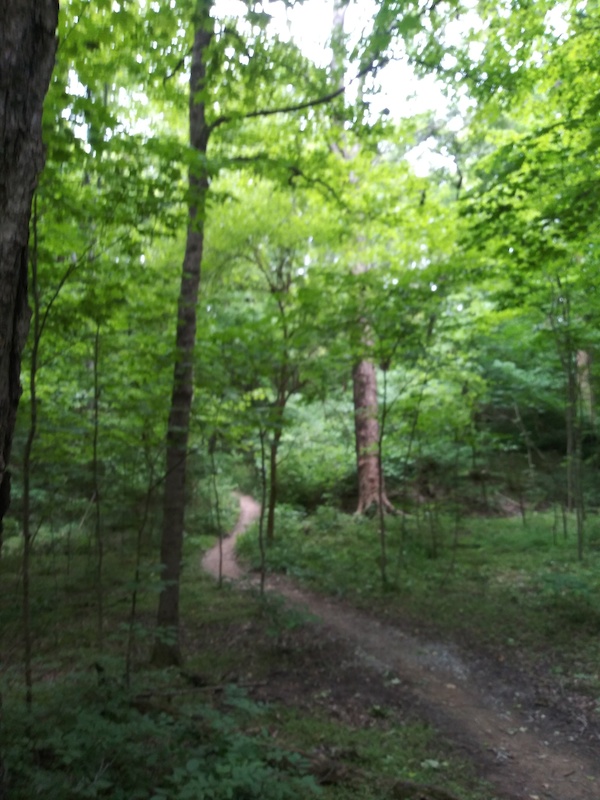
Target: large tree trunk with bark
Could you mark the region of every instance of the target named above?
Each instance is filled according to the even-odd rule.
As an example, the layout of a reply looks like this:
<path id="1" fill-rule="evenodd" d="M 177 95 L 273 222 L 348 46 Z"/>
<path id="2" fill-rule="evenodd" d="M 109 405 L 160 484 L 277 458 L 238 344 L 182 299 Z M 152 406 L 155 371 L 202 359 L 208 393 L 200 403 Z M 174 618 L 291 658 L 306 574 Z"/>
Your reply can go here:
<path id="1" fill-rule="evenodd" d="M 0 529 L 10 501 L 10 475 L 8 468 L 18 404 L 21 392 L 20 377 L 21 355 L 28 334 L 30 314 L 27 301 L 28 239 L 32 200 L 38 176 L 44 165 L 44 151 L 42 141 L 42 109 L 54 63 L 56 47 L 55 33 L 58 20 L 58 0 L 3 0 L 0 4 Z"/>
<path id="2" fill-rule="evenodd" d="M 366 512 L 371 506 L 377 507 L 381 504 L 386 511 L 394 511 L 393 507 L 386 495 L 380 455 L 380 433 L 378 417 L 377 379 L 374 363 L 363 359 L 355 367 L 353 373 L 353 389 L 355 416 L 355 435 L 359 494 L 357 510 L 358 514 Z"/>
<path id="3" fill-rule="evenodd" d="M 196 332 L 196 317 L 203 249 L 206 201 L 208 182 L 205 166 L 210 129 L 206 121 L 204 100 L 197 100 L 206 80 L 206 53 L 212 37 L 211 12 L 212 0 L 197 0 L 194 43 L 192 53 L 190 89 L 190 139 L 192 147 L 200 156 L 200 171 L 190 170 L 190 204 L 188 228 L 179 299 L 176 339 L 176 356 L 171 405 L 168 422 L 166 456 L 166 469 L 161 546 L 162 579 L 164 583 L 159 599 L 157 620 L 158 628 L 152 659 L 153 663 L 160 666 L 181 664 L 181 653 L 179 641 L 179 593 L 186 499 L 186 472 L 188 448 L 189 423 L 193 396 L 193 366 Z"/>
<path id="4" fill-rule="evenodd" d="M 373 363 L 363 359 L 353 369 L 353 389 L 358 486 L 358 495 L 357 514 L 365 513 L 371 506 L 382 506 L 387 511 L 395 511 L 386 494 L 381 463 L 376 369 Z M 332 36 L 333 42 L 343 43 L 345 14 L 348 6 L 347 0 L 337 0 L 334 5 L 334 11 Z M 332 149 L 346 161 L 351 161 L 357 154 L 357 148 L 345 148 L 343 142 L 332 145 Z M 368 271 L 369 265 L 358 262 L 352 271 L 356 274 Z M 333 72 L 339 71 L 341 65 L 334 49 L 334 54 L 331 67 Z M 367 350 L 369 342 L 368 330 L 361 320 L 364 330 L 363 338 Z"/>
<path id="5" fill-rule="evenodd" d="M 379 413 L 376 366 L 373 362 L 363 358 L 353 368 L 353 391 L 358 488 L 357 514 L 363 514 L 372 507 L 381 508 L 387 512 L 394 512 L 394 508 L 386 494 L 381 455 L 381 434 L 379 420 Z M 370 346 L 368 324 L 362 318 L 359 322 L 362 328 L 362 339 L 366 352 Z M 361 274 L 369 269 L 368 265 L 359 262 L 354 268 L 354 274 Z"/>

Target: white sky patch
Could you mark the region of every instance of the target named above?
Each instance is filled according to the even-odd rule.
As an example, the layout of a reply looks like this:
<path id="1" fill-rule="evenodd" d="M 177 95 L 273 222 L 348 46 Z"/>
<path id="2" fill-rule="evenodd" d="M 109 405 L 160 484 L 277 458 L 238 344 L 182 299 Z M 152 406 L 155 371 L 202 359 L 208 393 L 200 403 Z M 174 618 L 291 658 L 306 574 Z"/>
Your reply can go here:
<path id="1" fill-rule="evenodd" d="M 85 86 L 81 83 L 75 70 L 70 68 L 68 78 L 69 76 L 67 91 L 67 93 L 73 96 L 84 97 L 86 93 Z"/>
<path id="2" fill-rule="evenodd" d="M 450 104 L 443 92 L 441 84 L 432 76 L 418 78 L 399 52 L 397 59 L 391 61 L 379 71 L 375 79 L 375 91 L 367 96 L 373 120 L 385 113 L 395 121 L 432 112 L 437 119 L 450 117 Z M 278 0 L 264 5 L 265 10 L 273 16 L 272 29 L 284 42 L 293 39 L 306 57 L 320 67 L 327 67 L 331 63 L 332 53 L 328 45 L 332 32 L 334 5 L 333 0 L 309 0 L 291 9 L 286 9 L 284 3 Z M 370 33 L 377 6 L 373 0 L 360 0 L 349 5 L 345 17 L 345 30 L 349 37 L 348 46 L 351 50 L 364 35 Z M 438 168 L 454 169 L 453 161 L 436 150 L 437 144 L 433 138 L 408 152 L 407 158 L 416 174 L 423 177 Z M 460 22 L 454 21 L 446 30 L 446 42 L 457 44 L 470 26 L 476 25 L 477 15 L 469 12 Z M 451 130 L 458 131 L 464 126 L 463 118 L 470 104 L 466 97 L 459 105 L 460 114 L 455 114 L 451 122 Z M 349 86 L 346 94 L 349 102 L 355 101 L 359 83 Z M 237 0 L 220 0 L 224 8 L 237 6 Z M 348 65 L 346 80 L 352 82 L 354 66 Z"/>
<path id="3" fill-rule="evenodd" d="M 564 3 L 559 3 L 546 13 L 544 21 L 547 28 L 556 36 L 560 38 L 564 37 L 568 29 L 566 18 L 568 14 L 568 6 Z"/>
<path id="4" fill-rule="evenodd" d="M 391 60 L 377 75 L 378 94 L 371 99 L 375 112 L 388 108 L 393 118 L 400 119 L 433 110 L 444 114 L 449 104 L 442 91 L 441 84 L 432 76 L 417 78 L 409 65 L 400 57 L 396 60 Z M 319 66 L 328 66 L 331 62 L 331 51 L 328 46 L 333 24 L 333 0 L 306 0 L 303 4 L 287 11 L 282 1 L 268 3 L 268 12 L 273 14 L 273 24 L 275 32 L 286 41 L 292 38 L 306 56 Z M 349 5 L 345 17 L 345 31 L 349 36 L 349 49 L 358 43 L 362 35 L 370 33 L 378 5 L 372 0 L 358 0 Z M 457 45 L 464 39 L 465 32 L 481 24 L 475 10 L 464 13 L 460 20 L 451 21 L 445 29 L 444 40 L 450 45 Z M 483 51 L 483 44 L 473 41 L 470 45 L 471 57 L 476 58 Z M 347 73 L 348 80 L 352 80 L 352 66 Z M 235 3 L 237 0 L 220 0 L 224 3 Z"/>
<path id="5" fill-rule="evenodd" d="M 68 78 L 67 94 L 76 97 L 86 97 L 86 88 L 79 80 L 78 76 L 75 70 L 70 68 Z M 87 143 L 88 133 L 88 128 L 87 124 L 81 124 L 74 120 L 73 127 L 73 134 L 79 139 L 85 142 L 84 149 L 89 153 L 91 149 Z M 71 105 L 61 111 L 62 118 L 66 120 L 70 120 L 73 110 Z"/>
<path id="6" fill-rule="evenodd" d="M 393 60 L 378 72 L 375 82 L 377 93 L 369 96 L 373 116 L 378 116 L 387 109 L 393 119 L 398 120 L 447 106 L 439 85 L 433 77 L 419 80 L 415 76 L 413 70 L 402 60 Z M 319 66 L 324 67 L 331 63 L 332 53 L 327 45 L 332 32 L 334 3 L 330 0 L 308 0 L 287 14 L 286 26 L 305 55 Z M 348 47 L 352 49 L 364 34 L 370 33 L 378 5 L 372 0 L 361 0 L 350 5 L 346 11 L 344 28 L 349 38 Z M 355 101 L 358 84 L 349 86 L 347 94 L 350 101 Z M 350 65 L 347 70 L 347 81 L 352 81 L 356 67 Z M 273 7 L 283 7 L 283 3 L 275 3 Z M 278 23 L 278 31 L 284 32 Z"/>
<path id="7" fill-rule="evenodd" d="M 217 0 L 219 1 L 215 4 L 213 16 L 218 17 L 226 16 L 233 17 L 240 17 L 244 16 L 246 9 L 245 4 L 239 0 Z"/>
<path id="8" fill-rule="evenodd" d="M 318 67 L 327 67 L 331 63 L 332 53 L 328 45 L 331 34 L 333 21 L 333 0 L 311 0 L 287 10 L 285 4 L 279 1 L 270 3 L 266 9 L 273 17 L 272 25 L 275 34 L 285 41 L 293 40 L 306 56 L 312 60 Z M 231 2 L 234 0 L 220 0 L 224 2 Z"/>
<path id="9" fill-rule="evenodd" d="M 439 152 L 437 143 L 432 137 L 414 147 L 405 156 L 411 166 L 414 173 L 419 177 L 425 177 L 433 171 L 441 169 L 450 169 L 455 172 L 454 161 L 446 154 Z"/>

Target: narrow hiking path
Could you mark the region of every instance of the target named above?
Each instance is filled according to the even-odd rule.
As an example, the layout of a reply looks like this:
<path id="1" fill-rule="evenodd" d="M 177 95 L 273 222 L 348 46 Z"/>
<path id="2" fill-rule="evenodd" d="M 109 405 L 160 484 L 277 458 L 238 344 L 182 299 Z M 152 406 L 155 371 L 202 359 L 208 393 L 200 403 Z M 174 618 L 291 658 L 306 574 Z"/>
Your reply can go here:
<path id="1" fill-rule="evenodd" d="M 408 696 L 421 717 L 440 731 L 444 736 L 467 751 L 470 759 L 476 764 L 479 774 L 491 783 L 502 798 L 513 800 L 600 800 L 600 740 L 576 735 L 576 731 L 553 714 L 552 709 L 536 704 L 534 687 L 513 686 L 486 665 L 485 659 L 465 656 L 452 644 L 422 639 L 387 621 L 382 621 L 343 602 L 314 593 L 281 576 L 267 578 L 266 587 L 319 619 L 317 635 L 333 638 L 360 664 L 366 680 L 385 683 L 389 694 L 390 680 L 404 700 Z M 216 545 L 203 556 L 204 570 L 218 578 L 220 561 L 224 579 L 239 580 L 246 577 L 235 560 L 235 538 L 260 515 L 260 506 L 252 498 L 241 495 L 240 516 L 232 533 L 222 541 L 222 553 Z"/>
<path id="2" fill-rule="evenodd" d="M 240 513 L 235 526 L 231 532 L 218 543 L 204 554 L 202 561 L 202 566 L 205 571 L 217 578 L 220 574 L 225 578 L 232 580 L 239 579 L 244 575 L 235 558 L 235 541 L 238 535 L 244 532 L 260 515 L 261 507 L 252 497 L 244 495 L 238 495 L 240 506 Z"/>

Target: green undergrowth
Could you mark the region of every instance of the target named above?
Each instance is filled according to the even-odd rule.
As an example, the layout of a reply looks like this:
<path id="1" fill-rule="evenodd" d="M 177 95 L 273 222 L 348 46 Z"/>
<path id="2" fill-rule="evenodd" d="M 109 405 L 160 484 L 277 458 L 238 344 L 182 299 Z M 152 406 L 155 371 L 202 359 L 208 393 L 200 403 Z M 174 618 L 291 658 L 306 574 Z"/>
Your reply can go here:
<path id="1" fill-rule="evenodd" d="M 382 582 L 379 520 L 347 515 L 325 506 L 309 516 L 286 506 L 279 511 L 276 540 L 267 552 L 267 568 L 294 576 L 327 593 L 348 597 L 358 604 L 411 618 L 414 624 L 454 635 L 477 646 L 487 648 L 501 659 L 509 659 L 517 649 L 527 657 L 551 660 L 552 669 L 570 685 L 600 696 L 600 518 L 587 517 L 584 559 L 578 561 L 574 519 L 567 520 L 566 536 L 562 519 L 551 513 L 530 514 L 525 518 L 458 518 L 426 508 L 418 517 L 386 517 L 386 584 Z M 256 530 L 248 532 L 238 544 L 238 552 L 256 568 L 259 562 Z"/>
<path id="2" fill-rule="evenodd" d="M 183 641 L 189 653 L 189 670 L 156 670 L 148 666 L 159 582 L 157 569 L 146 551 L 138 581 L 134 581 L 135 553 L 124 546 L 106 554 L 102 577 L 103 627 L 99 639 L 97 573 L 90 544 L 83 537 L 68 549 L 39 547 L 31 562 L 33 701 L 28 711 L 24 681 L 20 563 L 15 552 L 2 560 L 0 612 L 3 634 L 3 658 L 0 671 L 1 710 L 0 743 L 3 772 L 1 788 L 11 800 L 97 798 L 116 800 L 293 800 L 320 792 L 303 756 L 272 741 L 264 724 L 265 708 L 225 678 L 233 662 L 233 654 L 220 653 L 218 641 L 209 649 L 206 632 L 211 628 L 243 631 L 247 621 L 263 614 L 260 602 L 218 590 L 212 580 L 201 574 L 199 538 L 187 537 L 182 592 Z M 209 652 L 203 676 L 194 672 L 194 650 Z M 135 620 L 131 619 L 132 591 L 137 590 Z"/>
<path id="3" fill-rule="evenodd" d="M 39 688 L 32 714 L 26 714 L 19 694 L 5 691 L 4 728 L 3 759 L 11 799 L 24 800 L 39 796 L 59 800 L 106 797 L 114 800 L 217 800 L 232 798 L 286 800 L 317 795 L 318 789 L 303 757 L 274 744 L 260 722 L 266 711 L 232 687 L 226 690 L 219 702 L 186 692 L 177 676 L 165 672 L 139 676 L 135 686 L 126 689 L 115 674 L 107 671 L 100 682 L 91 674 L 79 671 Z"/>
<path id="4" fill-rule="evenodd" d="M 148 664 L 159 580 L 148 550 L 137 585 L 131 579 L 136 556 L 125 547 L 107 553 L 103 571 L 103 636 L 100 644 L 92 552 L 85 541 L 74 542 L 71 551 L 38 549 L 32 561 L 33 704 L 29 712 L 25 702 L 20 597 L 20 565 L 14 553 L 2 561 L 0 611 L 3 627 L 3 658 L 0 676 L 3 715 L 0 726 L 0 751 L 4 773 L 2 788 L 11 800 L 105 798 L 112 800 L 292 800 L 316 797 L 365 800 L 398 797 L 393 781 L 398 778 L 451 787 L 462 800 L 489 800 L 489 793 L 479 789 L 468 768 L 452 758 L 431 732 L 418 723 L 393 724 L 384 708 L 373 711 L 372 724 L 362 731 L 357 724 L 334 722 L 322 707 L 311 708 L 289 689 L 285 702 L 268 699 L 270 675 L 283 675 L 305 647 L 302 633 L 311 620 L 279 603 L 226 585 L 221 589 L 201 571 L 199 539 L 187 536 L 182 586 L 182 640 L 186 658 L 184 669 L 154 670 Z M 131 591 L 138 590 L 135 624 L 130 628 Z M 322 751 L 340 774 L 322 774 Z M 307 680 L 319 664 L 306 657 Z M 267 699 L 252 699 L 257 686 L 267 693 Z M 290 644 L 286 637 L 297 635 L 299 640 Z"/>
<path id="5" fill-rule="evenodd" d="M 464 800 L 494 800 L 494 793 L 490 787 L 477 780 L 470 765 L 461 762 L 451 755 L 429 727 L 418 722 L 399 724 L 389 719 L 385 708 L 376 707 L 371 710 L 373 716 L 379 718 L 379 724 L 360 728 L 347 726 L 323 715 L 300 716 L 292 710 L 276 709 L 271 714 L 273 729 L 292 742 L 304 752 L 309 752 L 313 763 L 326 782 L 325 797 L 331 800 L 344 800 L 349 797 L 358 800 L 384 800 L 406 796 L 400 792 L 413 784 L 423 787 L 421 795 L 417 792 L 414 796 L 430 797 L 426 787 L 439 787 L 451 795 Z"/>

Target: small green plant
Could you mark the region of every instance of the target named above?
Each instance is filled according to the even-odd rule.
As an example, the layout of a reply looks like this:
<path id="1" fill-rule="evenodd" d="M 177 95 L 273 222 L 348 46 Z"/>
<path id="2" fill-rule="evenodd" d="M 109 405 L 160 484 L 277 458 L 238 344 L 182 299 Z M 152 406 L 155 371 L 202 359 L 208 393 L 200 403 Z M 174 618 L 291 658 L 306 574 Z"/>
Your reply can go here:
<path id="1" fill-rule="evenodd" d="M 267 595 L 262 597 L 262 611 L 267 621 L 267 631 L 272 636 L 278 637 L 287 632 L 289 632 L 301 627 L 309 622 L 314 622 L 318 619 L 306 611 L 289 605 L 284 598 L 277 596 L 272 597 Z"/>
<path id="2" fill-rule="evenodd" d="M 400 796 L 400 786 L 411 784 L 416 797 L 417 786 L 438 783 L 465 800 L 492 800 L 489 787 L 482 786 L 475 778 L 470 767 L 450 754 L 431 728 L 415 720 L 405 720 L 399 725 L 392 711 L 384 706 L 373 706 L 370 711 L 373 721 L 368 725 L 358 728 L 329 719 L 319 713 L 309 717 L 298 714 L 292 710 L 275 710 L 272 716 L 274 725 L 284 738 L 313 753 L 315 766 L 330 777 L 324 791 L 328 800 L 346 800 L 351 797 L 360 800 L 380 800 Z"/>
<path id="3" fill-rule="evenodd" d="M 199 700 L 184 706 L 163 701 L 175 676 L 157 673 L 135 692 L 127 691 L 117 679 L 103 671 L 96 676 L 90 673 L 69 675 L 40 691 L 32 716 L 28 716 L 20 698 L 12 691 L 5 692 L 5 731 L 3 749 L 7 785 L 13 800 L 27 800 L 39 796 L 64 800 L 105 797 L 111 800 L 227 800 L 232 797 L 247 800 L 292 800 L 297 797 L 307 798 L 318 793 L 318 787 L 308 773 L 304 758 L 273 745 L 264 729 L 245 731 L 250 723 L 255 724 L 264 710 L 239 692 L 228 693 L 218 707 Z"/>

